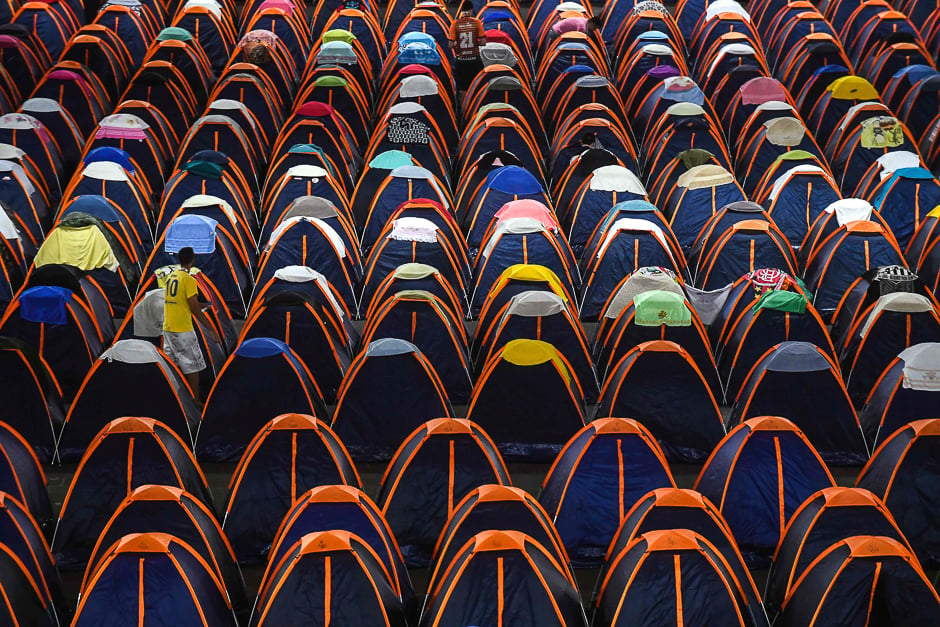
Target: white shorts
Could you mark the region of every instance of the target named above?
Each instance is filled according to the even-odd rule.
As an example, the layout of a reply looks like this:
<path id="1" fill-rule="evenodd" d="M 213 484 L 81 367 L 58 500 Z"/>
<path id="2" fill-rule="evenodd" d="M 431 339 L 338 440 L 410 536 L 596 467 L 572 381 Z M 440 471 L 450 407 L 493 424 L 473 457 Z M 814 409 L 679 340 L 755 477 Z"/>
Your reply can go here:
<path id="1" fill-rule="evenodd" d="M 202 371 L 207 367 L 195 331 L 178 333 L 163 331 L 163 349 L 166 354 L 180 369 L 183 374 L 189 374 Z"/>

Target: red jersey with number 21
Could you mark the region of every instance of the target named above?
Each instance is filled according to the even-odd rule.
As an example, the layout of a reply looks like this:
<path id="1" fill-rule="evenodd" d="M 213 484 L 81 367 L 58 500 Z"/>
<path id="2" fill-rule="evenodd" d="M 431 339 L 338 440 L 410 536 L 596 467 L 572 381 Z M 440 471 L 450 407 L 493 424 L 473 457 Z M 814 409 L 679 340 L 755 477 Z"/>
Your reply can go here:
<path id="1" fill-rule="evenodd" d="M 455 42 L 455 55 L 457 59 L 462 60 L 475 59 L 479 57 L 480 40 L 485 37 L 485 31 L 482 22 L 477 18 L 470 16 L 457 18 L 452 28 L 452 37 Z"/>

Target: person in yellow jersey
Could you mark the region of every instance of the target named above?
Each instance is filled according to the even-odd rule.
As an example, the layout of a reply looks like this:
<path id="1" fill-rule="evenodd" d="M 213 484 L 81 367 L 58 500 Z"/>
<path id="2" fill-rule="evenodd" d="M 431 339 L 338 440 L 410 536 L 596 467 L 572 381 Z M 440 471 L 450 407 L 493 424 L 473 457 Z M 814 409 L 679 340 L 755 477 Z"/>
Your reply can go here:
<path id="1" fill-rule="evenodd" d="M 215 342 L 220 342 L 219 336 L 198 300 L 199 289 L 197 281 L 191 276 L 191 270 L 195 260 L 195 255 L 191 246 L 180 249 L 177 256 L 180 267 L 166 278 L 164 290 L 165 297 L 163 333 L 163 348 L 168 357 L 178 366 L 184 375 L 197 403 L 199 403 L 199 373 L 207 367 L 194 329 L 193 318 L 197 319 Z"/>

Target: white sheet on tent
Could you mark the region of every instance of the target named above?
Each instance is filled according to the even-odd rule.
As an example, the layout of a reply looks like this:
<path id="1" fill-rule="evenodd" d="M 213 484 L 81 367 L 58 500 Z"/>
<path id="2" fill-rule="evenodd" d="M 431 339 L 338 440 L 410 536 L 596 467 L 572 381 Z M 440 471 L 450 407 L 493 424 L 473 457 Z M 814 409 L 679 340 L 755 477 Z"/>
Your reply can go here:
<path id="1" fill-rule="evenodd" d="M 720 48 L 708 70 L 709 75 L 713 72 L 725 56 L 730 55 L 747 55 L 756 56 L 756 52 L 754 48 L 747 44 L 737 43 L 725 44 Z"/>
<path id="2" fill-rule="evenodd" d="M 133 312 L 133 331 L 135 336 L 142 337 L 161 337 L 163 328 L 165 299 L 164 290 L 158 288 L 147 292 L 143 298 L 135 306 Z"/>
<path id="3" fill-rule="evenodd" d="M 265 251 L 267 252 L 280 235 L 289 228 L 300 221 L 304 221 L 316 224 L 327 237 L 341 258 L 345 258 L 347 253 L 343 240 L 333 227 L 321 219 L 304 216 L 299 216 L 284 220 L 275 228 L 270 237 L 266 246 Z"/>
<path id="4" fill-rule="evenodd" d="M 498 42 L 488 42 L 480 48 L 479 54 L 481 62 L 487 67 L 493 65 L 505 65 L 508 67 L 514 67 L 518 64 L 518 59 L 509 45 Z"/>
<path id="5" fill-rule="evenodd" d="M 332 290 L 332 286 L 324 275 L 309 267 L 293 265 L 283 267 L 275 271 L 274 276 L 276 279 L 293 283 L 304 283 L 312 281 L 317 283 L 330 302 L 330 304 L 340 319 L 345 319 L 345 311 L 335 297 Z"/>
<path id="6" fill-rule="evenodd" d="M 439 94 L 439 87 L 437 82 L 431 77 L 422 75 L 415 75 L 404 78 L 401 82 L 399 89 L 399 96 L 403 98 L 410 98 L 426 96 L 435 96 Z"/>
<path id="7" fill-rule="evenodd" d="M 667 56 L 674 57 L 675 53 L 673 49 L 667 45 L 654 43 L 643 45 L 641 49 L 644 54 L 655 56 Z"/>
<path id="8" fill-rule="evenodd" d="M 704 164 L 691 168 L 678 177 L 676 185 L 679 187 L 684 187 L 690 190 L 713 187 L 730 184 L 734 182 L 734 176 L 722 166 L 713 164 Z"/>
<path id="9" fill-rule="evenodd" d="M 4 160 L 0 160 L 0 177 L 5 176 L 11 176 L 19 182 L 28 195 L 32 195 L 35 191 L 35 188 L 29 179 L 22 165 L 13 161 Z"/>
<path id="10" fill-rule="evenodd" d="M 842 226 L 851 222 L 862 220 L 870 220 L 874 208 L 868 201 L 858 198 L 845 198 L 834 202 L 827 206 L 824 211 L 835 215 L 838 225 Z"/>
<path id="11" fill-rule="evenodd" d="M 878 315 L 883 311 L 911 313 L 932 311 L 933 307 L 932 303 L 924 295 L 908 292 L 893 292 L 879 298 L 868 317 L 860 333 L 862 338 L 866 337 Z"/>
<path id="12" fill-rule="evenodd" d="M 796 109 L 787 102 L 776 100 L 770 100 L 762 103 L 757 107 L 757 111 L 796 111 Z"/>
<path id="13" fill-rule="evenodd" d="M 286 176 L 318 179 L 321 178 L 328 178 L 329 174 L 323 167 L 308 164 L 301 164 L 290 167 L 286 172 Z"/>
<path id="14" fill-rule="evenodd" d="M 577 2 L 566 1 L 558 4 L 554 9 L 558 12 L 570 12 L 568 11 L 584 13 L 588 10 L 581 4 Z"/>
<path id="15" fill-rule="evenodd" d="M 745 10 L 743 6 L 734 0 L 717 0 L 707 6 L 705 14 L 705 21 L 710 21 L 722 13 L 731 13 L 739 15 L 750 22 L 751 19 L 749 13 Z"/>
<path id="16" fill-rule="evenodd" d="M 531 234 L 546 231 L 544 224 L 540 221 L 534 218 L 526 217 L 519 217 L 517 218 L 511 218 L 500 221 L 487 241 L 486 245 L 480 254 L 483 258 L 487 258 L 498 243 L 499 237 L 504 234 Z"/>
<path id="17" fill-rule="evenodd" d="M 514 315 L 524 317 L 541 317 L 553 315 L 563 312 L 566 308 L 564 300 L 555 293 L 539 290 L 530 290 L 516 294 L 511 298 L 502 319 Z"/>
<path id="18" fill-rule="evenodd" d="M 88 164 L 82 171 L 80 176 L 107 181 L 127 181 L 129 177 L 123 167 L 119 163 L 108 161 L 98 161 Z"/>
<path id="19" fill-rule="evenodd" d="M 697 103 L 691 102 L 680 101 L 668 107 L 665 113 L 670 116 L 704 116 L 706 113 L 703 107 Z"/>
<path id="20" fill-rule="evenodd" d="M 920 343 L 907 348 L 897 356 L 904 362 L 903 371 L 902 386 L 907 389 L 912 389 L 920 391 L 940 391 L 940 343 Z"/>
<path id="21" fill-rule="evenodd" d="M 54 112 L 63 110 L 60 104 L 55 100 L 48 98 L 31 98 L 22 103 L 21 110 L 27 113 L 32 112 Z"/>
<path id="22" fill-rule="evenodd" d="M 438 226 L 433 222 L 427 219 L 418 217 L 409 216 L 397 219 L 393 222 L 392 229 L 388 237 L 393 240 L 422 242 L 425 243 L 437 243 L 437 238 Z"/>
<path id="23" fill-rule="evenodd" d="M 809 164 L 800 164 L 789 169 L 776 179 L 769 194 L 769 201 L 775 201 L 779 194 L 789 181 L 793 177 L 800 174 L 809 173 L 821 173 L 828 177 L 824 169 L 818 166 Z"/>
<path id="24" fill-rule="evenodd" d="M 765 121 L 763 125 L 766 130 L 765 137 L 773 144 L 779 146 L 791 147 L 799 145 L 808 131 L 799 119 L 787 116 Z"/>
<path id="25" fill-rule="evenodd" d="M 842 118 L 841 122 L 837 130 L 842 131 L 853 122 L 856 115 L 864 109 L 873 108 L 884 110 L 886 114 L 890 114 L 890 112 L 886 106 L 877 102 L 867 101 L 863 101 L 849 108 Z"/>
<path id="26" fill-rule="evenodd" d="M 601 191 L 620 192 L 645 195 L 646 191 L 642 183 L 634 173 L 625 167 L 618 165 L 607 165 L 594 170 L 590 182 L 590 189 L 594 191 Z"/>
<path id="27" fill-rule="evenodd" d="M 205 8 L 214 15 L 217 19 L 223 19 L 222 9 L 220 5 L 213 0 L 188 0 L 183 6 L 184 11 L 187 9 L 195 7 Z"/>
<path id="28" fill-rule="evenodd" d="M 922 165 L 919 155 L 910 151 L 898 150 L 900 151 L 892 151 L 880 156 L 876 160 L 881 167 L 880 176 L 880 181 L 888 178 L 898 169 L 919 167 Z"/>
<path id="29" fill-rule="evenodd" d="M 659 241 L 672 259 L 672 255 L 668 244 L 662 229 L 657 225 L 649 220 L 625 217 L 617 219 L 607 230 L 603 241 L 598 249 L 596 257 L 601 258 L 612 241 L 616 238 L 618 234 L 624 231 L 636 231 L 652 233 Z"/>
<path id="30" fill-rule="evenodd" d="M 0 236 L 7 240 L 19 240 L 21 239 L 18 231 L 15 225 L 10 218 L 2 204 L 0 204 Z"/>

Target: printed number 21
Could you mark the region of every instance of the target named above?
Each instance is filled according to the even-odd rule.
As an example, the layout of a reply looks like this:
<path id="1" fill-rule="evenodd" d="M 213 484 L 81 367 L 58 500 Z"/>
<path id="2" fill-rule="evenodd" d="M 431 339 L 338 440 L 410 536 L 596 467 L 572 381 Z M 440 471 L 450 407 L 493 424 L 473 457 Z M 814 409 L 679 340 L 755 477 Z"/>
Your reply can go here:
<path id="1" fill-rule="evenodd" d="M 459 47 L 463 49 L 468 49 L 472 47 L 473 43 L 472 34 L 468 32 L 460 32 L 460 43 Z"/>

